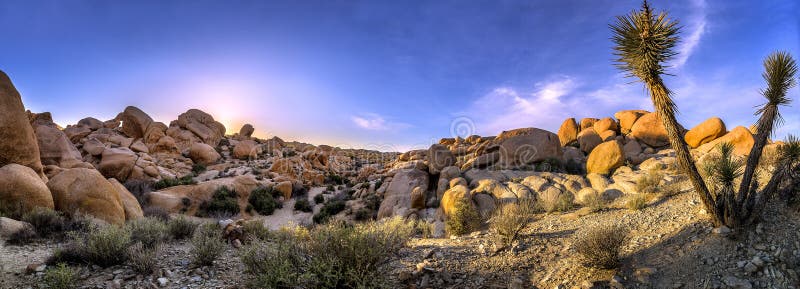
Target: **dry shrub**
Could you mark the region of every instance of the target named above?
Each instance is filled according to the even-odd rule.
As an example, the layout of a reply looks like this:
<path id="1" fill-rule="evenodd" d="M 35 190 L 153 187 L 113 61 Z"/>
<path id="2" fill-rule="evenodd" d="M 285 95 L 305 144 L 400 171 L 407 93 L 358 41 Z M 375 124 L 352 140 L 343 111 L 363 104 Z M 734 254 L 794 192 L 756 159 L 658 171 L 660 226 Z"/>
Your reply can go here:
<path id="1" fill-rule="evenodd" d="M 647 174 L 642 176 L 637 179 L 636 184 L 636 191 L 641 194 L 642 193 L 655 193 L 659 192 L 659 185 L 664 176 L 660 171 L 654 169 L 647 172 Z"/>
<path id="2" fill-rule="evenodd" d="M 506 246 L 510 245 L 514 240 L 518 238 L 519 234 L 528 224 L 534 220 L 535 212 L 534 204 L 529 200 L 519 200 L 519 203 L 506 203 L 497 208 L 489 221 L 490 226 L 497 234 L 500 242 Z"/>
<path id="3" fill-rule="evenodd" d="M 143 215 L 146 217 L 150 217 L 159 219 L 166 222 L 170 219 L 169 213 L 164 209 L 160 207 L 152 206 L 148 206 L 143 208 Z"/>
<path id="4" fill-rule="evenodd" d="M 161 250 L 160 244 L 153 247 L 147 247 L 138 242 L 128 249 L 128 263 L 135 271 L 141 274 L 151 274 L 157 270 L 157 258 L 160 254 Z"/>
<path id="5" fill-rule="evenodd" d="M 74 254 L 78 255 L 83 254 L 90 263 L 103 267 L 107 267 L 124 263 L 127 258 L 127 249 L 131 242 L 130 232 L 124 228 L 111 225 L 91 229 L 84 237 L 77 234 L 73 234 L 77 246 Z"/>
<path id="6" fill-rule="evenodd" d="M 633 195 L 629 196 L 625 204 L 626 207 L 631 210 L 640 210 L 646 208 L 648 204 L 649 198 L 649 196 L 644 194 L 631 194 Z"/>
<path id="7" fill-rule="evenodd" d="M 548 213 L 555 212 L 560 212 L 570 210 L 573 206 L 574 196 L 570 193 L 560 189 L 556 188 L 552 189 L 547 189 L 539 192 L 537 200 L 537 206 L 541 209 Z"/>
<path id="8" fill-rule="evenodd" d="M 43 282 L 45 288 L 56 289 L 68 289 L 77 288 L 78 275 L 73 269 L 67 266 L 63 263 L 62 263 L 46 271 Z"/>
<path id="9" fill-rule="evenodd" d="M 222 231 L 215 223 L 207 223 L 200 226 L 195 232 L 191 242 L 192 246 L 190 253 L 194 264 L 200 266 L 206 266 L 213 265 L 213 262 L 224 252 L 226 244 L 223 239 Z"/>
<path id="10" fill-rule="evenodd" d="M 462 198 L 456 202 L 452 213 L 447 218 L 445 223 L 448 234 L 453 235 L 462 235 L 477 230 L 480 226 L 482 221 L 479 213 L 469 198 Z"/>
<path id="11" fill-rule="evenodd" d="M 583 202 L 584 207 L 589 208 L 593 211 L 591 212 L 596 212 L 601 210 L 605 207 L 607 202 L 606 201 L 601 195 L 601 193 L 594 193 L 584 197 Z"/>
<path id="12" fill-rule="evenodd" d="M 628 231 L 622 227 L 617 225 L 605 225 L 589 229 L 584 235 L 578 238 L 575 244 L 575 248 L 582 258 L 585 263 L 589 266 L 606 269 L 611 269 L 619 266 L 619 255 L 622 247 L 627 240 Z"/>
<path id="13" fill-rule="evenodd" d="M 171 220 L 167 223 L 168 231 L 170 236 L 175 240 L 182 240 L 191 237 L 194 233 L 199 224 L 189 219 L 182 215 L 179 215 L 178 217 Z"/>
<path id="14" fill-rule="evenodd" d="M 269 240 L 273 235 L 269 229 L 265 226 L 263 221 L 259 220 L 251 220 L 246 222 L 242 225 L 242 229 L 244 236 L 244 242 L 251 242 L 259 240 L 264 241 Z"/>
<path id="15" fill-rule="evenodd" d="M 23 221 L 29 223 L 34 227 L 38 236 L 44 238 L 63 233 L 69 226 L 69 221 L 62 213 L 46 208 L 37 208 L 21 216 Z"/>
<path id="16" fill-rule="evenodd" d="M 23 245 L 27 244 L 36 239 L 38 235 L 32 226 L 27 226 L 27 225 L 10 235 L 6 243 L 10 245 Z"/>
<path id="17" fill-rule="evenodd" d="M 292 242 L 283 242 L 275 243 L 258 240 L 251 243 L 244 247 L 239 253 L 240 258 L 245 267 L 245 272 L 251 276 L 248 284 L 250 288 L 292 288 L 299 284 L 304 261 L 304 257 L 296 243 Z"/>
<path id="18" fill-rule="evenodd" d="M 132 241 L 141 243 L 145 248 L 153 248 L 165 241 L 169 238 L 167 225 L 160 219 L 152 217 L 147 217 L 131 221 L 126 224 L 126 226 L 130 233 Z"/>

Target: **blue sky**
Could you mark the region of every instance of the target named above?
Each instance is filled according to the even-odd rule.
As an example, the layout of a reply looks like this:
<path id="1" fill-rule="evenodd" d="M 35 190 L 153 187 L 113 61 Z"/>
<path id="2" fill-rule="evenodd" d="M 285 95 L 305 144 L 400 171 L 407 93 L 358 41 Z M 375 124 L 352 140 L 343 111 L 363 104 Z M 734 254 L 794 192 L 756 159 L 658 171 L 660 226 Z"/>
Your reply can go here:
<path id="1" fill-rule="evenodd" d="M 257 135 L 350 147 L 396 150 L 425 147 L 443 137 L 472 133 L 491 136 L 507 128 L 538 127 L 554 131 L 566 117 L 606 117 L 621 109 L 652 109 L 642 85 L 622 77 L 612 64 L 609 22 L 640 5 L 640 1 L 577 1 L 573 0 L 531 1 L 47 1 L 0 1 L 0 68 L 11 76 L 29 110 L 52 112 L 55 120 L 65 126 L 87 116 L 110 120 L 127 105 L 137 105 L 157 120 L 167 123 L 191 107 L 210 112 L 233 132 L 246 122 L 255 125 Z M 689 128 L 711 116 L 720 116 L 730 128 L 755 122 L 754 107 L 762 102 L 757 90 L 763 87 L 761 60 L 771 52 L 781 48 L 800 58 L 800 6 L 793 1 L 680 0 L 651 2 L 658 10 L 667 10 L 683 24 L 681 47 L 666 82 L 675 92 L 681 124 Z M 796 104 L 782 109 L 786 121 L 777 134 L 800 133 L 800 95 L 796 87 L 790 93 Z"/>

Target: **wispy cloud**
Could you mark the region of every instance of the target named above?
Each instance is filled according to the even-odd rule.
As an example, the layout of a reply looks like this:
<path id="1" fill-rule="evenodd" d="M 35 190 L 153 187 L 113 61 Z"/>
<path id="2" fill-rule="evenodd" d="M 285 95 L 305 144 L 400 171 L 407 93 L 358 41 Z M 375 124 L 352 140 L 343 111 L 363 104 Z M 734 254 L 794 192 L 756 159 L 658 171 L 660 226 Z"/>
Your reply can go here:
<path id="1" fill-rule="evenodd" d="M 384 131 L 394 129 L 401 129 L 410 127 L 410 125 L 406 123 L 389 121 L 382 116 L 378 114 L 374 113 L 366 113 L 356 116 L 351 116 L 351 120 L 357 127 L 368 130 L 377 131 Z"/>
<path id="2" fill-rule="evenodd" d="M 688 24 L 684 29 L 685 34 L 688 30 L 688 35 L 685 36 L 683 42 L 679 45 L 678 50 L 679 53 L 673 61 L 672 66 L 677 69 L 682 67 L 687 61 L 697 47 L 706 31 L 707 26 L 706 9 L 707 7 L 706 0 L 691 0 L 693 12 L 689 19 Z"/>

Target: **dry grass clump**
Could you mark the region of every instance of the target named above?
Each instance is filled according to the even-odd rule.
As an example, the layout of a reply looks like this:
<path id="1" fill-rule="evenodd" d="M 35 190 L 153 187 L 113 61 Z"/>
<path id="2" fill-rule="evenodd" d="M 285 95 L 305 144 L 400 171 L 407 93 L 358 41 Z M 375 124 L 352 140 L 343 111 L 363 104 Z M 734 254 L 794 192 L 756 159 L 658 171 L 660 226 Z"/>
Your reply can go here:
<path id="1" fill-rule="evenodd" d="M 190 253 L 192 261 L 196 266 L 206 266 L 213 265 L 213 262 L 224 252 L 226 244 L 223 239 L 222 231 L 216 224 L 208 223 L 200 226 L 195 232 L 191 241 L 192 245 Z"/>
<path id="2" fill-rule="evenodd" d="M 643 194 L 652 194 L 661 191 L 659 186 L 664 176 L 660 171 L 652 169 L 648 171 L 646 175 L 642 176 L 637 179 L 635 188 L 638 193 Z"/>
<path id="3" fill-rule="evenodd" d="M 556 212 L 561 212 L 569 210 L 573 207 L 574 203 L 574 196 L 570 193 L 560 189 L 552 187 L 539 192 L 537 200 L 537 206 L 542 210 L 549 213 Z"/>
<path id="4" fill-rule="evenodd" d="M 37 238 L 38 236 L 35 230 L 32 226 L 26 226 L 19 230 L 15 232 L 8 237 L 6 243 L 10 245 L 23 245 L 27 244 Z"/>
<path id="5" fill-rule="evenodd" d="M 29 223 L 33 226 L 38 236 L 44 238 L 54 236 L 54 235 L 63 233 L 69 226 L 69 221 L 62 213 L 46 208 L 37 208 L 27 213 L 23 214 L 22 221 Z"/>
<path id="6" fill-rule="evenodd" d="M 454 210 L 447 218 L 445 223 L 446 231 L 451 235 L 461 235 L 472 232 L 480 227 L 482 220 L 478 210 L 475 208 L 470 199 L 466 198 L 462 198 L 455 203 Z"/>
<path id="7" fill-rule="evenodd" d="M 535 212 L 534 204 L 529 200 L 519 200 L 519 203 L 506 203 L 497 208 L 489 221 L 490 226 L 497 234 L 499 241 L 505 246 L 509 245 L 518 238 L 520 232 L 529 225 L 528 224 L 534 220 Z"/>
<path id="8" fill-rule="evenodd" d="M 628 197 L 626 202 L 625 205 L 628 209 L 633 210 L 641 210 L 647 207 L 648 203 L 651 197 L 645 194 L 633 194 Z"/>
<path id="9" fill-rule="evenodd" d="M 244 242 L 249 242 L 259 240 L 263 241 L 268 240 L 273 237 L 272 232 L 265 225 L 263 221 L 259 220 L 251 220 L 242 224 L 242 230 L 244 237 Z"/>
<path id="10" fill-rule="evenodd" d="M 78 275 L 73 269 L 67 266 L 63 263 L 61 263 L 56 266 L 47 270 L 44 277 L 43 284 L 45 288 L 56 289 L 70 289 L 77 288 Z"/>
<path id="11" fill-rule="evenodd" d="M 318 226 L 310 231 L 302 228 L 292 229 L 287 228 L 277 231 L 270 241 L 259 240 L 248 245 L 240 252 L 240 256 L 250 277 L 249 284 L 252 288 L 391 288 L 385 268 L 388 262 L 415 232 L 415 225 L 400 218 L 395 218 L 382 221 L 350 225 L 340 222 L 332 222 Z"/>
<path id="12" fill-rule="evenodd" d="M 138 242 L 128 249 L 128 264 L 137 272 L 141 274 L 151 274 L 157 270 L 157 258 L 161 250 L 160 244 L 153 247 L 147 247 Z"/>
<path id="13" fill-rule="evenodd" d="M 84 237 L 77 234 L 73 234 L 75 245 L 72 249 L 76 251 L 68 254 L 80 256 L 81 254 L 91 263 L 103 267 L 107 267 L 124 263 L 127 259 L 127 250 L 131 242 L 131 235 L 129 231 L 124 228 L 111 225 L 92 228 Z"/>
<path id="14" fill-rule="evenodd" d="M 578 238 L 574 245 L 577 251 L 581 256 L 584 262 L 589 266 L 605 269 L 611 269 L 619 266 L 619 255 L 622 247 L 627 240 L 628 230 L 618 225 L 606 225 L 589 229 L 586 233 Z"/>
<path id="15" fill-rule="evenodd" d="M 601 196 L 601 193 L 597 192 L 595 192 L 595 193 L 584 196 L 583 200 L 583 204 L 585 208 L 590 208 L 592 212 L 596 212 L 601 210 L 606 207 L 607 203 L 605 199 Z"/>

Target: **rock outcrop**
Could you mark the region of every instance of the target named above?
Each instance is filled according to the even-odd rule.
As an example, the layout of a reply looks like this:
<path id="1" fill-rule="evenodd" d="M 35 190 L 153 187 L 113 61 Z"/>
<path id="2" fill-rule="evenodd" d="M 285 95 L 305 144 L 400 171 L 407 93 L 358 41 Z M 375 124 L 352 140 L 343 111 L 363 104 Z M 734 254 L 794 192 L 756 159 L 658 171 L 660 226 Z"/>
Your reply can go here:
<path id="1" fill-rule="evenodd" d="M 31 168 L 17 164 L 9 164 L 0 168 L 0 203 L 13 209 L 21 209 L 25 211 L 29 211 L 37 207 L 54 209 L 54 202 L 50 191 L 44 182 Z"/>
<path id="2" fill-rule="evenodd" d="M 116 188 L 96 170 L 81 168 L 72 168 L 64 171 L 53 177 L 47 184 L 52 194 L 56 209 L 71 215 L 78 214 L 84 214 L 89 215 L 112 224 L 123 224 L 126 219 L 125 210 L 120 199 L 120 196 Z"/>
<path id="3" fill-rule="evenodd" d="M 41 177 L 46 179 L 41 162 L 38 144 L 33 130 L 29 123 L 20 95 L 9 78 L 4 72 L 0 71 L 0 166 L 4 166 L 13 163 L 23 165 L 29 167 Z"/>

